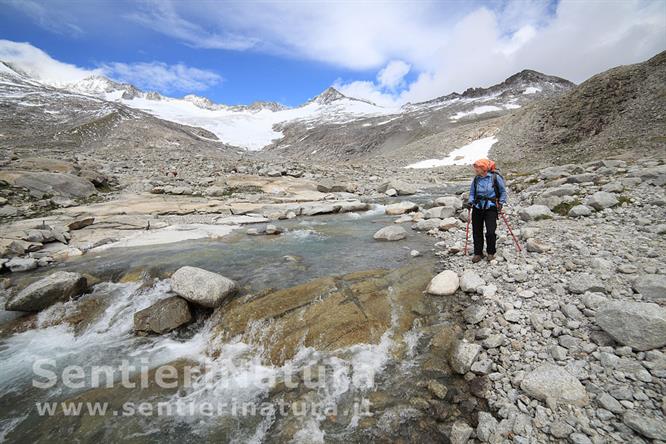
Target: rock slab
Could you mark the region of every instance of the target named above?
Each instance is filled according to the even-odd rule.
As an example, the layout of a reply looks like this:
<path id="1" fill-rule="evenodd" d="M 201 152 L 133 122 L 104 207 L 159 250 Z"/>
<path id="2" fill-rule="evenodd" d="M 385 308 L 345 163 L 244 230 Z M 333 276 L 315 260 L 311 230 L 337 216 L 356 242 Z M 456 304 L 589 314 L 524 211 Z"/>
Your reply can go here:
<path id="1" fill-rule="evenodd" d="M 595 315 L 596 323 L 614 339 L 619 342 L 640 351 L 646 351 L 666 345 L 666 309 L 654 303 L 630 302 L 610 302 L 601 308 Z"/>
<path id="2" fill-rule="evenodd" d="M 64 302 L 85 292 L 87 288 L 87 279 L 79 273 L 59 271 L 29 285 L 6 302 L 6 310 L 13 311 L 38 311 L 48 307 L 57 302 Z"/>

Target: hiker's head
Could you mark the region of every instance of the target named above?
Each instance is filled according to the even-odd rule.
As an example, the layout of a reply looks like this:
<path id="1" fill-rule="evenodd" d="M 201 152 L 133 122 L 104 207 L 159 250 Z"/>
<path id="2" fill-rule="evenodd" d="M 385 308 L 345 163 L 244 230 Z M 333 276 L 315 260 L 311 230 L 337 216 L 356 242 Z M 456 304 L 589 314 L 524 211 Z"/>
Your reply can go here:
<path id="1" fill-rule="evenodd" d="M 480 176 L 484 176 L 491 170 L 492 162 L 488 159 L 480 159 L 475 162 L 474 163 L 473 165 L 476 175 Z"/>

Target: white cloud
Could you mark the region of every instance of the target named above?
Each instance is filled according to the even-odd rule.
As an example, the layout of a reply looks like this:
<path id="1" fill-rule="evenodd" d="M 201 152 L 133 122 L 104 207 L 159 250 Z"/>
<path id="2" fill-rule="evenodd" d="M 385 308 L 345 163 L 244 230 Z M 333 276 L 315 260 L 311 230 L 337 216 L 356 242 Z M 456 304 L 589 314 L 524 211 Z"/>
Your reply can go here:
<path id="1" fill-rule="evenodd" d="M 60 86 L 76 82 L 93 75 L 104 75 L 114 80 L 131 83 L 141 88 L 163 92 L 190 92 L 203 90 L 222 81 L 222 76 L 212 71 L 190 67 L 182 63 L 171 65 L 160 62 L 141 62 L 132 64 L 117 62 L 106 63 L 92 69 L 87 69 L 55 60 L 45 52 L 27 43 L 15 42 L 7 40 L 0 40 L 0 60 L 7 61 L 30 76 L 51 85 Z"/>
<path id="2" fill-rule="evenodd" d="M 177 13 L 173 5 L 167 1 L 150 1 L 147 8 L 127 14 L 127 18 L 154 30 L 178 39 L 190 46 L 204 48 L 239 50 L 249 49 L 257 43 L 256 39 L 227 32 L 208 31 L 201 26 L 186 19 Z"/>
<path id="3" fill-rule="evenodd" d="M 78 81 L 88 76 L 101 73 L 101 71 L 93 69 L 92 70 L 80 68 L 74 65 L 61 62 L 54 59 L 45 52 L 35 47 L 28 43 L 15 42 L 7 40 L 0 40 L 0 60 L 6 61 L 11 63 L 32 77 L 53 85 L 61 85 Z"/>
<path id="4" fill-rule="evenodd" d="M 380 84 L 351 82 L 337 84 L 341 91 L 357 91 L 360 97 L 383 103 L 401 103 L 423 101 L 455 91 L 460 92 L 471 86 L 490 86 L 523 69 L 527 68 L 562 77 L 578 83 L 597 73 L 618 65 L 640 62 L 666 49 L 666 14 L 662 2 L 630 1 L 613 3 L 561 1 L 552 17 L 536 16 L 534 10 L 528 10 L 523 20 L 515 19 L 513 23 L 523 24 L 511 32 L 506 31 L 501 11 L 480 8 L 468 14 L 451 27 L 447 36 L 433 53 L 428 64 L 418 63 L 418 58 L 406 59 L 414 62 L 418 74 L 417 79 L 398 92 L 386 91 Z"/>
<path id="5" fill-rule="evenodd" d="M 523 69 L 529 68 L 580 82 L 594 74 L 614 66 L 642 61 L 666 49 L 666 11 L 663 0 L 600 0 L 596 1 L 560 0 L 557 4 L 549 0 L 508 0 L 456 2 L 421 1 L 417 2 L 195 2 L 162 0 L 138 3 L 91 1 L 84 4 L 102 8 L 115 7 L 115 13 L 137 24 L 176 39 L 190 47 L 260 52 L 285 57 L 324 63 L 345 70 L 346 81 L 337 81 L 336 85 L 348 95 L 354 90 L 363 98 L 379 103 L 390 103 L 425 100 L 474 86 L 490 86 Z M 80 23 L 97 20 L 98 26 L 104 26 L 110 13 L 92 15 L 91 6 L 87 6 Z M 78 3 L 58 3 L 63 14 L 75 17 Z M 357 81 L 349 71 L 362 72 L 363 79 L 373 72 L 378 76 L 376 81 Z M 415 80 L 405 82 L 406 73 L 414 73 Z M 29 0 L 30 4 L 44 2 Z"/>
<path id="6" fill-rule="evenodd" d="M 394 60 L 390 62 L 378 73 L 377 78 L 380 86 L 385 88 L 394 89 L 400 86 L 404 83 L 403 79 L 410 70 L 412 66 L 400 60 Z"/>
<path id="7" fill-rule="evenodd" d="M 222 81 L 222 77 L 214 72 L 191 67 L 181 63 L 170 65 L 161 62 L 139 63 L 130 64 L 115 62 L 102 65 L 101 68 L 105 75 L 119 81 L 130 83 L 143 89 L 155 90 L 167 93 L 172 92 L 191 92 L 204 90 Z"/>

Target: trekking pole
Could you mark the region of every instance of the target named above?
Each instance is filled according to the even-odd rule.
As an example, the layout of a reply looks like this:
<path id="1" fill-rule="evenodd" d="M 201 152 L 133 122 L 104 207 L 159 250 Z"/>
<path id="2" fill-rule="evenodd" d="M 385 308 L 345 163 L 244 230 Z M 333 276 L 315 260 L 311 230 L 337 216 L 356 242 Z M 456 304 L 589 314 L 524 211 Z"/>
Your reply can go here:
<path id="1" fill-rule="evenodd" d="M 519 253 L 522 253 L 522 250 L 520 246 L 518 241 L 513 233 L 509 223 L 503 211 L 499 209 L 499 212 L 503 219 L 506 226 L 514 241 L 516 248 Z"/>
<path id="2" fill-rule="evenodd" d="M 468 247 L 468 238 L 469 228 L 471 217 L 471 208 L 472 207 L 468 208 L 468 218 L 466 228 L 466 237 L 465 244 L 464 255 L 466 256 L 468 255 L 467 251 L 468 253 L 467 245 Z"/>

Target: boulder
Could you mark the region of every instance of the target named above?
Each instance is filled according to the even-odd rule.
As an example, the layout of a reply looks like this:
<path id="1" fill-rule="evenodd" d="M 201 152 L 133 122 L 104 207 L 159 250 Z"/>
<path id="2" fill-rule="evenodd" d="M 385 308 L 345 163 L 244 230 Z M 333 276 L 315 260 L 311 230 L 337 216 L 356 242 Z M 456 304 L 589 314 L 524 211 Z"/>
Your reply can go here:
<path id="1" fill-rule="evenodd" d="M 302 215 L 309 216 L 325 214 L 337 213 L 341 208 L 341 204 L 331 203 L 314 203 L 316 204 L 304 205 L 302 209 Z"/>
<path id="2" fill-rule="evenodd" d="M 370 204 L 356 200 L 353 201 L 340 202 L 340 208 L 339 213 L 366 211 L 370 209 Z"/>
<path id="3" fill-rule="evenodd" d="M 633 283 L 632 287 L 636 292 L 641 294 L 646 300 L 657 301 L 666 299 L 666 275 L 641 275 Z"/>
<path id="4" fill-rule="evenodd" d="M 191 321 L 192 318 L 188 304 L 186 300 L 178 296 L 174 296 L 158 301 L 149 307 L 139 311 L 134 314 L 134 331 L 141 333 L 154 333 L 161 334 L 175 329 Z"/>
<path id="5" fill-rule="evenodd" d="M 480 344 L 471 343 L 464 341 L 458 341 L 454 346 L 449 357 L 449 363 L 454 371 L 460 374 L 464 374 L 470 371 L 472 365 L 478 356 L 482 348 Z"/>
<path id="6" fill-rule="evenodd" d="M 615 195 L 611 193 L 603 191 L 598 191 L 591 196 L 587 199 L 586 204 L 598 211 L 615 206 L 620 202 Z"/>
<path id="7" fill-rule="evenodd" d="M 615 340 L 636 350 L 643 351 L 666 346 L 666 309 L 654 303 L 630 302 L 624 301 L 622 302 L 611 302 L 601 307 L 595 315 L 595 320 L 598 325 Z"/>
<path id="8" fill-rule="evenodd" d="M 550 209 L 544 205 L 532 205 L 525 208 L 520 209 L 519 214 L 520 218 L 524 221 L 528 221 L 546 219 L 552 218 L 554 216 Z"/>
<path id="9" fill-rule="evenodd" d="M 70 230 L 78 230 L 93 224 L 95 219 L 93 218 L 95 217 L 82 217 L 84 218 L 79 218 L 67 224 L 67 228 Z"/>
<path id="10" fill-rule="evenodd" d="M 451 230 L 457 228 L 458 224 L 458 220 L 456 218 L 450 217 L 441 221 L 439 225 L 439 229 L 442 230 L 446 231 Z"/>
<path id="11" fill-rule="evenodd" d="M 388 189 L 394 189 L 398 195 L 411 195 L 416 193 L 417 189 L 413 185 L 397 180 L 390 180 L 383 183 L 377 188 L 377 192 L 381 193 L 385 193 Z"/>
<path id="12" fill-rule="evenodd" d="M 446 196 L 435 199 L 435 204 L 438 206 L 451 207 L 457 210 L 462 209 L 462 200 L 455 196 Z"/>
<path id="13" fill-rule="evenodd" d="M 549 406 L 552 403 L 562 403 L 583 406 L 588 403 L 588 397 L 585 389 L 578 379 L 559 366 L 551 364 L 544 364 L 525 375 L 520 385 L 521 389 L 530 396 L 539 400 L 548 402 Z"/>
<path id="14" fill-rule="evenodd" d="M 398 215 L 410 212 L 417 211 L 418 209 L 418 205 L 414 203 L 407 201 L 397 203 L 386 206 L 385 211 L 386 215 Z"/>
<path id="15" fill-rule="evenodd" d="M 549 209 L 553 210 L 564 201 L 562 198 L 557 196 L 540 196 L 533 201 L 534 204 L 543 205 L 547 206 Z"/>
<path id="16" fill-rule="evenodd" d="M 383 228 L 376 232 L 372 237 L 376 240 L 391 241 L 395 241 L 405 239 L 407 236 L 407 232 L 402 226 L 398 225 L 392 225 Z"/>
<path id="17" fill-rule="evenodd" d="M 565 165 L 566 166 L 558 166 L 548 167 L 544 169 L 539 172 L 539 178 L 543 180 L 549 180 L 556 179 L 569 176 L 571 174 L 569 166 Z"/>
<path id="18" fill-rule="evenodd" d="M 439 207 L 434 207 L 429 209 L 424 212 L 424 219 L 436 218 L 441 219 L 450 218 L 454 216 L 456 212 L 453 207 L 448 207 L 443 206 Z"/>
<path id="19" fill-rule="evenodd" d="M 434 277 L 429 284 L 427 288 L 427 293 L 440 296 L 447 295 L 451 295 L 455 293 L 459 287 L 460 281 L 458 274 L 451 270 L 445 270 Z"/>
<path id="20" fill-rule="evenodd" d="M 588 291 L 593 292 L 605 292 L 605 287 L 602 281 L 597 277 L 593 275 L 585 273 L 576 275 L 569 280 L 568 288 L 570 292 L 577 294 L 582 294 Z"/>
<path id="21" fill-rule="evenodd" d="M 38 267 L 38 261 L 33 258 L 26 258 L 14 257 L 5 263 L 5 267 L 9 269 L 12 272 L 22 272 L 32 270 Z"/>
<path id="22" fill-rule="evenodd" d="M 57 302 L 64 302 L 85 292 L 88 285 L 85 277 L 78 273 L 58 271 L 29 285 L 21 291 L 10 298 L 6 303 L 5 309 L 11 311 L 38 311 L 48 307 Z"/>
<path id="23" fill-rule="evenodd" d="M 585 205 L 576 205 L 569 210 L 568 215 L 570 217 L 576 218 L 589 216 L 593 213 L 592 212 L 591 208 Z"/>
<path id="24" fill-rule="evenodd" d="M 442 221 L 441 219 L 422 219 L 412 226 L 412 229 L 416 231 L 429 231 L 433 229 L 438 229 Z"/>
<path id="25" fill-rule="evenodd" d="M 486 285 L 485 281 L 475 272 L 471 270 L 465 270 L 460 280 L 460 286 L 463 291 L 467 293 L 472 293 L 476 292 L 477 288 Z"/>
<path id="26" fill-rule="evenodd" d="M 171 285 L 173 291 L 190 302 L 206 307 L 212 308 L 220 306 L 235 294 L 238 288 L 236 283 L 232 280 L 218 274 L 202 269 L 190 266 L 186 266 L 178 269 L 171 277 Z"/>
<path id="27" fill-rule="evenodd" d="M 272 224 L 267 224 L 265 228 L 265 234 L 270 235 L 277 235 L 283 233 L 284 230 L 282 228 Z"/>
<path id="28" fill-rule="evenodd" d="M 558 197 L 571 196 L 575 195 L 578 191 L 578 187 L 574 185 L 569 184 L 558 187 L 549 188 L 540 195 L 543 197 L 549 197 L 554 196 Z"/>

